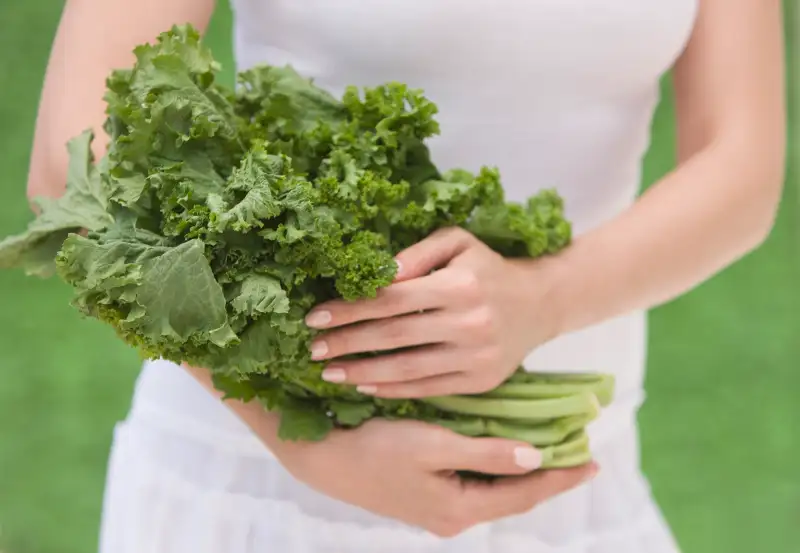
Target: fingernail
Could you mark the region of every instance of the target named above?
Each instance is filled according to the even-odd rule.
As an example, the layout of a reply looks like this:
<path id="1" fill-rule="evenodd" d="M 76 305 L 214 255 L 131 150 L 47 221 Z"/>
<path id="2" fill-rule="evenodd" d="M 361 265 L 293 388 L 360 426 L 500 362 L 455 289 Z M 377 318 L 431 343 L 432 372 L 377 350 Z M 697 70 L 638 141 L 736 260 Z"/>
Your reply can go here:
<path id="1" fill-rule="evenodd" d="M 332 314 L 328 311 L 323 310 L 310 313 L 306 318 L 306 324 L 312 328 L 321 327 L 326 325 L 332 321 Z"/>
<path id="2" fill-rule="evenodd" d="M 325 341 L 317 341 L 312 344 L 311 349 L 311 355 L 312 359 L 318 359 L 325 356 L 328 351 L 328 347 Z"/>
<path id="3" fill-rule="evenodd" d="M 402 269 L 402 264 L 399 260 L 395 259 L 396 267 L 396 275 L 394 276 L 398 277 L 401 275 Z"/>
<path id="4" fill-rule="evenodd" d="M 359 393 L 370 395 L 368 394 L 374 394 L 377 390 L 377 386 L 371 385 L 360 385 L 356 388 Z"/>
<path id="5" fill-rule="evenodd" d="M 515 463 L 519 466 L 525 469 L 532 470 L 540 467 L 542 462 L 542 456 L 541 452 L 533 448 L 527 447 L 519 447 L 514 450 Z"/>
<path id="6" fill-rule="evenodd" d="M 340 383 L 346 381 L 346 374 L 343 369 L 335 368 L 326 368 L 321 375 L 322 379 L 328 382 L 335 383 Z"/>

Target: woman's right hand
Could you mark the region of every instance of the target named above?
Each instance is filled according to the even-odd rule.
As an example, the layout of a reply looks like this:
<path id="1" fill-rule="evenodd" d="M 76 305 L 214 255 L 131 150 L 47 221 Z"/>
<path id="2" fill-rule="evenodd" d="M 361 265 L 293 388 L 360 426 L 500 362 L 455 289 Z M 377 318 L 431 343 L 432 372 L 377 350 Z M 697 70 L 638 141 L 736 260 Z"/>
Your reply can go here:
<path id="1" fill-rule="evenodd" d="M 594 464 L 568 469 L 536 471 L 542 456 L 528 444 L 499 438 L 469 438 L 435 425 L 414 421 L 393 421 L 373 419 L 352 430 L 335 430 L 320 442 L 284 441 L 278 438 L 279 416 L 266 412 L 258 402 L 245 403 L 226 399 L 225 404 L 245 422 L 295 478 L 323 494 L 382 516 L 422 528 L 440 537 L 452 537 L 478 524 L 529 511 L 540 503 L 569 490 L 592 478 L 598 469 Z M 223 394 L 215 389 L 207 371 L 183 365 L 212 395 L 222 400 Z M 493 481 L 462 480 L 455 471 L 468 471 L 505 476 Z"/>
<path id="2" fill-rule="evenodd" d="M 532 471 L 538 467 L 540 455 L 527 444 L 496 438 L 467 438 L 438 426 L 412 421 L 391 421 L 375 419 L 356 429 L 334 432 L 322 442 L 271 442 L 273 452 L 293 476 L 321 493 L 380 515 L 422 528 L 441 537 L 454 536 L 477 524 L 528 511 L 541 502 L 575 487 L 593 476 L 596 471 L 594 464 L 567 470 Z M 453 472 L 462 470 L 509 476 L 493 481 L 464 481 Z"/>

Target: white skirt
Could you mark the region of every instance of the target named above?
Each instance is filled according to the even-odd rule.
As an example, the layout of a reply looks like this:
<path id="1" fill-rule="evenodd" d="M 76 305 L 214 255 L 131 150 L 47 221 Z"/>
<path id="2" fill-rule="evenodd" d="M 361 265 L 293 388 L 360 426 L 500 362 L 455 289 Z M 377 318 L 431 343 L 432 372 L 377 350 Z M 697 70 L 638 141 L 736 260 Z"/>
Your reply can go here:
<path id="1" fill-rule="evenodd" d="M 554 499 L 527 514 L 476 527 L 454 539 L 440 539 L 425 532 L 374 515 L 315 492 L 290 476 L 242 422 L 177 366 L 165 362 L 147 363 L 138 383 L 130 416 L 117 426 L 108 471 L 99 553 L 679 553 L 677 546 L 639 470 L 639 447 L 634 415 L 623 425 L 619 417 L 610 424 L 600 424 L 590 432 L 601 471 L 595 481 Z M 636 413 L 633 408 L 617 412 Z"/>

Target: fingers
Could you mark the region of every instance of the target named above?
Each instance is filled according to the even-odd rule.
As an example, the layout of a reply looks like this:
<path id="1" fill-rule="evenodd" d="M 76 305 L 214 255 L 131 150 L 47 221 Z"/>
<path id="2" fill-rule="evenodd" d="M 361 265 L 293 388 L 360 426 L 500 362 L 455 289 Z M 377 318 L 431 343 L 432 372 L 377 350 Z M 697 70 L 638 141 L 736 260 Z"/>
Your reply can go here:
<path id="1" fill-rule="evenodd" d="M 323 372 L 322 378 L 331 382 L 370 386 L 372 387 L 361 391 L 365 393 L 376 394 L 391 394 L 394 398 L 399 393 L 404 393 L 413 387 L 424 393 L 431 390 L 430 383 L 423 380 L 430 378 L 440 378 L 446 370 L 453 374 L 453 369 L 448 368 L 453 364 L 451 360 L 452 350 L 445 345 L 432 345 L 385 355 L 341 362 L 333 361 Z M 401 384 L 406 384 L 401 389 Z M 439 389 L 438 385 L 434 391 Z"/>
<path id="2" fill-rule="evenodd" d="M 316 360 L 333 359 L 352 354 L 367 352 L 387 351 L 414 346 L 419 346 L 446 341 L 450 336 L 452 326 L 445 323 L 446 315 L 440 312 L 431 313 L 406 315 L 362 323 L 333 330 L 315 340 L 311 345 L 312 359 Z M 363 364 L 353 366 L 352 371 L 358 376 L 359 370 L 363 372 L 367 367 Z M 370 359 L 371 372 L 380 376 L 380 372 L 374 368 L 377 364 L 375 359 Z M 357 378 L 353 379 L 348 378 L 348 382 L 359 383 L 366 382 L 366 380 Z M 395 366 L 403 361 L 396 361 Z"/>
<path id="3" fill-rule="evenodd" d="M 528 475 L 502 478 L 489 483 L 468 483 L 463 490 L 465 507 L 474 519 L 483 522 L 525 513 L 529 511 L 545 501 L 569 491 L 590 480 L 596 476 L 598 469 L 596 464 L 592 463 L 584 466 L 567 469 L 538 471 Z"/>
<path id="4" fill-rule="evenodd" d="M 357 388 L 361 393 L 387 399 L 418 399 L 428 397 L 470 393 L 474 388 L 473 378 L 466 372 L 453 372 L 442 374 L 439 369 L 436 376 L 422 377 L 404 382 L 393 381 L 383 384 L 359 384 Z M 436 368 L 430 368 L 427 372 L 433 372 Z"/>
<path id="5" fill-rule="evenodd" d="M 423 240 L 415 244 L 398 254 L 397 259 L 400 269 L 396 277 L 398 281 L 418 278 L 429 273 L 435 269 L 442 267 L 476 242 L 474 236 L 457 226 L 436 231 Z"/>
<path id="6" fill-rule="evenodd" d="M 471 438 L 444 429 L 432 445 L 429 458 L 435 470 L 446 471 L 468 471 L 496 475 L 516 475 L 525 474 L 540 467 L 542 462 L 542 455 L 538 450 L 523 442 L 498 438 Z"/>
<path id="7" fill-rule="evenodd" d="M 501 476 L 493 481 L 463 479 L 455 475 L 449 477 L 447 490 L 438 517 L 432 517 L 430 530 L 441 536 L 455 536 L 475 525 L 525 513 L 546 501 L 575 488 L 593 478 L 597 473 L 597 466 L 593 463 L 574 468 L 558 470 L 535 470 L 541 466 L 542 456 L 537 450 L 524 443 L 496 438 L 471 438 L 446 431 L 438 433 L 432 432 L 427 435 L 436 437 L 436 441 L 430 445 L 430 467 L 446 475 L 456 471 L 468 471 Z"/>
<path id="8" fill-rule="evenodd" d="M 444 299 L 453 288 L 449 278 L 430 271 L 446 264 L 449 260 L 466 250 L 477 239 L 462 229 L 450 228 L 435 232 L 427 238 L 399 254 L 398 259 L 401 268 L 394 284 L 380 290 L 375 298 L 366 299 L 354 302 L 335 300 L 316 307 L 306 318 L 306 322 L 310 327 L 320 329 L 346 325 L 365 320 L 383 318 L 441 307 Z"/>
<path id="9" fill-rule="evenodd" d="M 320 305 L 313 309 L 306 318 L 306 324 L 313 328 L 322 329 L 345 326 L 358 322 L 385 318 L 439 308 L 445 304 L 452 286 L 445 275 L 434 273 L 412 281 L 396 283 L 379 290 L 376 297 L 355 301 L 334 300 Z"/>
<path id="10" fill-rule="evenodd" d="M 428 530 L 442 537 L 454 537 L 476 525 L 528 512 L 549 499 L 554 498 L 591 480 L 597 473 L 597 465 L 592 464 L 572 469 L 542 471 L 523 476 L 505 476 L 494 481 L 464 480 L 455 475 L 449 477 L 448 486 L 444 493 L 445 498 L 433 517 L 428 517 Z"/>

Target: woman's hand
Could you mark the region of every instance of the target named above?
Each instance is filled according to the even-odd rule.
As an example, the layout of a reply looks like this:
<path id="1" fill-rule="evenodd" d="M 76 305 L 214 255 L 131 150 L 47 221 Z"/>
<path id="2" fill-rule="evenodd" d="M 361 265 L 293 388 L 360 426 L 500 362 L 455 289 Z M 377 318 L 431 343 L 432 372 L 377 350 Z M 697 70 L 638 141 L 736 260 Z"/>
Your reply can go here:
<path id="1" fill-rule="evenodd" d="M 294 477 L 325 495 L 365 509 L 376 514 L 423 528 L 441 537 L 454 536 L 477 524 L 528 511 L 543 501 L 573 488 L 594 476 L 597 467 L 589 465 L 574 469 L 531 472 L 542 461 L 538 451 L 523 443 L 495 438 L 467 438 L 440 427 L 417 422 L 375 419 L 354 430 L 336 431 L 322 442 L 282 442 L 270 440 L 273 451 L 280 461 Z M 455 474 L 456 469 L 508 476 L 492 481 L 464 481 Z"/>
<path id="2" fill-rule="evenodd" d="M 531 267 L 502 257 L 466 231 L 457 227 L 437 232 L 398 255 L 400 269 L 395 283 L 379 291 L 376 298 L 353 302 L 333 301 L 318 306 L 306 317 L 309 327 L 328 330 L 312 344 L 312 356 L 318 360 L 331 360 L 322 377 L 329 381 L 359 385 L 359 391 L 377 396 L 410 398 L 459 393 L 479 393 L 496 387 L 512 373 L 532 348 L 554 337 L 555 327 L 545 305 L 548 288 L 545 279 L 532 279 Z M 416 347 L 371 358 L 352 360 L 338 359 L 349 354 L 374 351 L 384 351 Z M 540 309 L 530 310 L 531 299 Z M 520 305 L 523 293 L 528 303 Z"/>
<path id="3" fill-rule="evenodd" d="M 279 415 L 265 411 L 261 403 L 224 400 L 225 404 L 258 436 L 295 478 L 323 494 L 380 515 L 422 528 L 439 536 L 454 536 L 477 524 L 528 511 L 541 503 L 594 478 L 599 468 L 593 463 L 570 469 L 536 471 L 542 461 L 541 453 L 524 442 L 497 438 L 469 438 L 435 425 L 414 421 L 392 421 L 373 419 L 352 430 L 334 430 L 321 442 L 298 442 L 281 440 L 278 436 Z M 214 387 L 207 370 L 183 366 L 212 395 L 223 401 L 223 394 Z M 504 476 L 494 481 L 463 481 L 455 471 L 467 471 Z"/>

